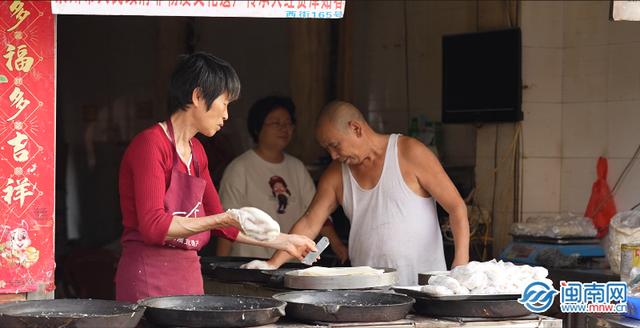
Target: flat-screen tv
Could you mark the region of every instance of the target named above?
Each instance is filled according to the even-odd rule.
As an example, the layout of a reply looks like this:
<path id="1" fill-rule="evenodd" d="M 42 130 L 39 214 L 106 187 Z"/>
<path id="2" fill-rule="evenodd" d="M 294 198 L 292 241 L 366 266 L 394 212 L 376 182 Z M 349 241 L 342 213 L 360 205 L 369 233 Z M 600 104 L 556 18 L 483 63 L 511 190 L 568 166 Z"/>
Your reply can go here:
<path id="1" fill-rule="evenodd" d="M 521 32 L 519 28 L 443 36 L 442 45 L 443 57 L 442 119 L 443 123 L 484 122 L 506 122 L 519 121 L 523 119 L 523 114 L 521 109 L 522 97 L 521 58 Z"/>

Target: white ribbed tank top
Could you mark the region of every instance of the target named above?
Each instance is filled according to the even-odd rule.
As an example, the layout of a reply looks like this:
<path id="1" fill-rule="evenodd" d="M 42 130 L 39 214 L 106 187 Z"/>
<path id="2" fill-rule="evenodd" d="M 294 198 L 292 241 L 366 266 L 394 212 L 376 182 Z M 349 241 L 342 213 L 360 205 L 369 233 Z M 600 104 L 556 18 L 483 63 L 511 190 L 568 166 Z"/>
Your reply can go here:
<path id="1" fill-rule="evenodd" d="M 398 269 L 400 280 L 398 285 L 417 285 L 418 273 L 427 271 L 446 270 L 442 238 L 435 203 L 432 197 L 425 198 L 414 193 L 404 182 L 399 166 L 397 146 L 398 134 L 392 134 L 389 138 L 381 176 L 376 186 L 367 190 L 361 188 L 351 173 L 348 165 L 342 163 L 343 208 L 351 224 L 349 239 L 349 256 L 353 266 L 391 267 Z"/>

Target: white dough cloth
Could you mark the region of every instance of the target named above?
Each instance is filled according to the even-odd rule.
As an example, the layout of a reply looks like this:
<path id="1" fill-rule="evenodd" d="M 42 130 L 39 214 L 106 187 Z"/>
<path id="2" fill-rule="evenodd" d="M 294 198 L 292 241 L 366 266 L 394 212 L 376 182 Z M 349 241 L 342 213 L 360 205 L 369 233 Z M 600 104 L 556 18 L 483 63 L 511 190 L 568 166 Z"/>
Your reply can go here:
<path id="1" fill-rule="evenodd" d="M 277 221 L 276 221 L 267 213 L 255 207 L 245 207 L 238 209 L 230 209 L 226 211 L 236 217 L 240 224 L 244 233 L 251 238 L 262 241 L 269 241 L 275 239 L 280 233 L 280 227 Z"/>

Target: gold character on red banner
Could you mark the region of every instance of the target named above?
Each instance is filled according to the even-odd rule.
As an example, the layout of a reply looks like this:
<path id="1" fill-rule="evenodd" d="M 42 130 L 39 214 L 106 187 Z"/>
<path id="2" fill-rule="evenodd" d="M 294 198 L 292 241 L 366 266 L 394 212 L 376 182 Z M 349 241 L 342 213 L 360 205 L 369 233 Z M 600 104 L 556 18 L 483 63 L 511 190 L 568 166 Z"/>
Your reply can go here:
<path id="1" fill-rule="evenodd" d="M 14 114 L 14 115 L 7 119 L 7 121 L 11 121 L 15 119 L 30 103 L 30 100 L 25 99 L 24 97 L 24 93 L 19 87 L 15 87 L 11 94 L 10 93 L 9 99 L 11 102 L 11 106 L 19 110 Z"/>
<path id="2" fill-rule="evenodd" d="M 24 3 L 21 1 L 13 1 L 11 5 L 9 7 L 10 13 L 11 11 L 11 16 L 15 17 L 16 21 L 16 22 L 12 27 L 7 30 L 7 32 L 10 32 L 14 30 L 21 25 L 24 20 L 30 15 L 30 12 L 24 9 Z"/>
<path id="3" fill-rule="evenodd" d="M 13 158 L 18 162 L 26 162 L 29 158 L 29 153 L 26 147 L 27 142 L 29 138 L 24 134 L 16 131 L 16 137 L 6 142 L 13 147 Z"/>
<path id="4" fill-rule="evenodd" d="M 15 180 L 11 178 L 8 179 L 7 186 L 3 191 L 5 194 L 3 198 L 7 204 L 11 205 L 13 201 L 18 200 L 20 203 L 20 207 L 22 207 L 24 203 L 25 197 L 33 195 L 33 191 L 28 189 L 28 188 L 33 186 L 26 177 L 20 180 Z"/>
<path id="5" fill-rule="evenodd" d="M 27 73 L 31 68 L 34 62 L 33 57 L 27 56 L 28 52 L 26 45 L 19 45 L 17 48 L 17 56 L 14 61 L 14 55 L 16 55 L 16 47 L 8 43 L 6 53 L 2 56 L 7 59 L 5 66 L 11 71 L 15 70 L 20 71 Z"/>

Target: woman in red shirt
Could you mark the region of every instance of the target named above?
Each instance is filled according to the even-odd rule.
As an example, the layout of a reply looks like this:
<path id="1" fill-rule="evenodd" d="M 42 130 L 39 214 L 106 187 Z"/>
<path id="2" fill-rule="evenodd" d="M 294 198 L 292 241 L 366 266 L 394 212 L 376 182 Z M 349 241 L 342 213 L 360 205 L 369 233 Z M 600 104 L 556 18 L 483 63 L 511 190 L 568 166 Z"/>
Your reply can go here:
<path id="1" fill-rule="evenodd" d="M 301 259 L 310 251 L 316 249 L 313 242 L 305 236 L 281 234 L 273 241 L 258 241 L 239 232 L 239 223 L 235 216 L 223 210 L 216 190 L 209 175 L 207 158 L 202 145 L 194 136 L 198 133 L 211 137 L 223 127 L 224 121 L 228 119 L 227 105 L 239 97 L 240 83 L 236 72 L 227 62 L 206 53 L 196 53 L 188 56 L 184 56 L 171 76 L 169 104 L 172 113 L 167 121 L 159 123 L 143 131 L 134 138 L 125 153 L 120 167 L 119 180 L 120 201 L 123 218 L 122 253 L 115 280 L 117 300 L 134 301 L 153 296 L 204 294 L 198 252 L 209 241 L 210 233 L 229 240 L 260 246 L 284 250 Z"/>

